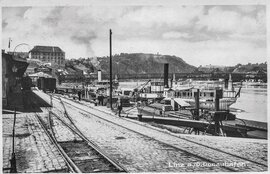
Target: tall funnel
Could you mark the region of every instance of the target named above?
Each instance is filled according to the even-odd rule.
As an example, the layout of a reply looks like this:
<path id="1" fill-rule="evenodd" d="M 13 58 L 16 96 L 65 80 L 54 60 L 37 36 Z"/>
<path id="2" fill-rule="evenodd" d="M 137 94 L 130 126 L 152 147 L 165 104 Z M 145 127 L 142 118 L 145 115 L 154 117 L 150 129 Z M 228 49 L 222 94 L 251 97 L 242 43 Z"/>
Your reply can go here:
<path id="1" fill-rule="evenodd" d="M 102 80 L 101 70 L 98 70 L 98 82 L 101 82 Z"/>
<path id="2" fill-rule="evenodd" d="M 228 89 L 228 79 L 227 78 L 223 81 L 225 82 L 224 87 L 226 89 Z"/>
<path id="3" fill-rule="evenodd" d="M 169 65 L 170 64 L 166 63 L 164 65 L 164 88 L 168 88 L 169 87 L 168 82 L 168 77 L 169 69 Z"/>

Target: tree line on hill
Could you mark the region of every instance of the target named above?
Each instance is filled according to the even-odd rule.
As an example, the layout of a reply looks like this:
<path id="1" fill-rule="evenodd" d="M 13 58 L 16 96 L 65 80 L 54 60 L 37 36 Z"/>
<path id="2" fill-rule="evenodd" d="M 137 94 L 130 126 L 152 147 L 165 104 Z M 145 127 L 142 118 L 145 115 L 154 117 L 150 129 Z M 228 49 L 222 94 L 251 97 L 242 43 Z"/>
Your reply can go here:
<path id="1" fill-rule="evenodd" d="M 267 72 L 267 62 L 261 63 L 257 63 L 253 64 L 249 63 L 244 65 L 242 64 L 238 64 L 234 66 L 204 66 L 197 67 L 187 64 L 182 58 L 174 56 L 166 55 L 153 54 L 135 53 L 127 54 L 129 53 L 123 53 L 119 54 L 112 55 L 112 68 L 114 73 L 121 74 L 146 74 L 163 73 L 164 63 L 169 63 L 169 73 L 191 73 L 196 72 L 209 73 L 213 72 L 234 73 L 243 73 L 256 72 L 260 71 L 263 72 Z M 108 55 L 103 57 L 85 58 L 66 60 L 65 67 L 74 69 L 81 70 L 88 74 L 97 72 L 97 70 L 101 70 L 104 74 L 109 74 L 109 59 Z"/>

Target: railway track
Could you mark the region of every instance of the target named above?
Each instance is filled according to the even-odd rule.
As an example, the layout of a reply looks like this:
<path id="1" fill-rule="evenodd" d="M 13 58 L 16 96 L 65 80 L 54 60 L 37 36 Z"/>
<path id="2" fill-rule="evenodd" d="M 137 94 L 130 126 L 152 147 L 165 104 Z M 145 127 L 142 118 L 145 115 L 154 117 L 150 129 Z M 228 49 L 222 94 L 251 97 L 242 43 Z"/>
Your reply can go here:
<path id="1" fill-rule="evenodd" d="M 71 122 L 69 122 L 61 116 L 60 116 L 50 111 L 46 122 L 46 119 L 42 118 L 37 114 L 35 115 L 40 123 L 48 136 L 55 145 L 67 164 L 68 170 L 73 173 L 91 173 L 100 172 L 104 173 L 127 172 L 127 170 L 109 157 L 105 152 L 98 148 L 98 146 L 86 138 L 74 124 L 67 113 L 65 111 L 64 116 Z M 74 135 L 75 139 L 74 138 L 70 138 L 66 140 L 60 139 L 56 135 L 57 127 L 54 125 L 61 125 L 62 129 L 64 126 L 64 132 L 69 132 Z"/>
<path id="2" fill-rule="evenodd" d="M 267 165 L 260 162 L 256 161 L 234 154 L 221 150 L 216 148 L 210 147 L 200 143 L 184 138 L 169 134 L 169 135 L 174 136 L 183 140 L 184 141 L 198 145 L 208 149 L 214 152 L 218 152 L 221 154 L 223 154 L 246 162 L 250 164 L 256 165 L 257 168 L 267 169 L 268 166 Z M 92 113 L 80 107 L 78 107 L 73 104 L 67 103 L 68 104 L 87 113 L 88 114 L 99 118 L 103 120 L 111 123 L 121 127 L 129 130 L 130 131 L 140 134 L 144 136 L 148 136 L 146 135 L 128 128 L 120 124 L 118 124 L 103 118 L 98 115 Z M 211 160 L 204 157 L 203 156 L 192 153 L 184 149 L 173 146 L 169 144 L 166 144 L 169 146 L 173 148 L 177 148 L 179 150 L 187 153 L 190 155 L 195 156 L 203 161 L 206 161 L 210 163 L 216 163 L 216 161 Z M 232 167 L 227 167 L 223 166 L 229 171 L 239 171 L 237 170 L 236 170 Z M 61 101 L 64 106 L 64 102 L 60 99 L 57 100 L 61 100 Z M 109 114 L 105 112 L 104 112 L 102 113 Z M 156 130 L 157 129 L 151 128 L 152 129 Z M 71 100 L 71 101 L 75 102 L 72 100 Z M 103 111 L 98 111 L 101 112 Z M 155 140 L 158 141 L 160 140 Z M 165 142 L 160 142 L 163 143 Z M 80 104 L 82 104 L 81 102 Z M 85 106 L 87 106 L 86 104 Z M 133 121 L 132 123 L 134 123 Z"/>

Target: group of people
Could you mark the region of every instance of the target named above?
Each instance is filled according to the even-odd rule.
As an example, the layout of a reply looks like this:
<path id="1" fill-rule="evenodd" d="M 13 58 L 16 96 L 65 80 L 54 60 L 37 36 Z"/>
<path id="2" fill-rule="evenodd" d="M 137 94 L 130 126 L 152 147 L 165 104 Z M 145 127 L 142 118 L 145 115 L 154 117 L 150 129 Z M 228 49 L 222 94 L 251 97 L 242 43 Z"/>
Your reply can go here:
<path id="1" fill-rule="evenodd" d="M 118 116 L 121 117 L 121 113 L 123 108 L 122 104 L 123 105 L 121 100 L 119 99 L 116 104 L 117 108 L 117 110 L 116 115 L 118 112 Z M 105 97 L 103 95 L 99 95 L 97 96 L 98 104 L 99 105 L 103 106 L 104 104 L 104 99 Z M 79 89 L 77 93 L 79 101 L 81 101 L 82 93 Z M 75 97 L 74 98 L 75 100 Z"/>
<path id="2" fill-rule="evenodd" d="M 97 97 L 98 101 L 98 104 L 102 106 L 104 105 L 104 98 L 106 98 L 102 95 L 98 95 Z"/>

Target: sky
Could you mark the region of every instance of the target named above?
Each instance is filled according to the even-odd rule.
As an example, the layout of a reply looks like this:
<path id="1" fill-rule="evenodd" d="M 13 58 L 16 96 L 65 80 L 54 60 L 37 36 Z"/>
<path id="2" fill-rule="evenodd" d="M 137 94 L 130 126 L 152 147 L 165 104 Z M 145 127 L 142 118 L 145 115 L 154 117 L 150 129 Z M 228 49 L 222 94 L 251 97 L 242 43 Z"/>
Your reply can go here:
<path id="1" fill-rule="evenodd" d="M 238 64 L 255 63 L 261 63 L 266 61 L 267 52 L 266 49 L 266 6 L 262 5 L 144 5 L 133 5 L 103 6 L 63 6 L 39 7 L 35 6 L 19 7 L 2 7 L 2 49 L 8 50 L 9 37 L 11 40 L 11 52 L 18 44 L 25 43 L 29 45 L 17 47 L 16 51 L 22 51 L 33 48 L 36 45 L 55 46 L 59 46 L 66 54 L 67 59 L 84 57 L 109 56 L 109 29 L 112 29 L 113 54 L 128 53 L 149 53 L 165 55 L 174 55 L 180 57 L 188 63 L 195 66 L 204 65 L 222 65 L 229 66 Z"/>

